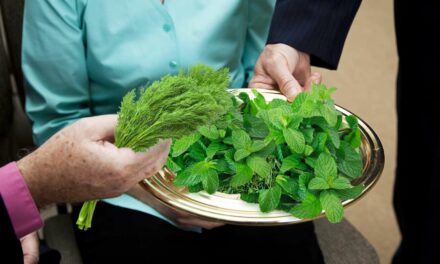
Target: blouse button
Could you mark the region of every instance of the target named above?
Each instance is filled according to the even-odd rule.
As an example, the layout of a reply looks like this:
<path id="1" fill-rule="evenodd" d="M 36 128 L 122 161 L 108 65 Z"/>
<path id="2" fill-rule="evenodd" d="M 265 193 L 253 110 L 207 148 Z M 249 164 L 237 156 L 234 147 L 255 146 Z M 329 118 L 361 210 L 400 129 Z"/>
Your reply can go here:
<path id="1" fill-rule="evenodd" d="M 176 68 L 178 64 L 177 62 L 173 60 L 174 61 L 170 61 L 169 64 L 169 66 L 172 68 Z"/>
<path id="2" fill-rule="evenodd" d="M 163 26 L 163 30 L 166 32 L 170 32 L 172 28 L 170 24 L 164 24 Z"/>

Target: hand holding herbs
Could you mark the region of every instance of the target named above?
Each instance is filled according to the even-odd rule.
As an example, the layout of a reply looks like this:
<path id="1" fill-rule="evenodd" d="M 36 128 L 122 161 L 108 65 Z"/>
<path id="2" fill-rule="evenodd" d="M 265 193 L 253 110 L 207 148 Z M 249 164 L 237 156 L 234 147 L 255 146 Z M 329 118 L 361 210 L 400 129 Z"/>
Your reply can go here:
<path id="1" fill-rule="evenodd" d="M 210 124 L 200 127 L 197 132 L 174 141 L 171 154 L 166 166 L 177 174 L 174 182 L 174 186 L 187 186 L 190 192 L 197 192 L 203 190 L 211 194 L 217 191 L 226 193 L 239 194 L 242 200 L 252 203 L 258 203 L 262 212 L 269 212 L 276 209 L 284 210 L 301 219 L 317 217 L 324 210 L 329 221 L 333 223 L 341 222 L 343 215 L 342 201 L 356 197 L 363 191 L 363 185 L 353 186 L 351 182 L 362 175 L 363 163 L 360 151 L 361 137 L 356 116 L 347 116 L 344 123 L 342 116 L 335 108 L 331 95 L 335 89 L 328 89 L 322 85 L 313 85 L 311 93 L 301 92 L 291 104 L 285 101 L 277 99 L 267 103 L 262 95 L 253 89 L 255 99 L 251 100 L 246 93 L 241 93 L 238 100 L 233 99 L 233 107 L 214 124 Z"/>
<path id="2" fill-rule="evenodd" d="M 188 73 L 181 72 L 174 76 L 165 76 L 159 81 L 154 82 L 151 86 L 142 88 L 137 97 L 136 90 L 132 90 L 123 98 L 118 116 L 118 121 L 115 134 L 115 145 L 120 148 L 130 148 L 137 152 L 144 151 L 157 143 L 161 139 L 177 139 L 192 134 L 201 126 L 207 125 L 223 116 L 232 106 L 232 95 L 226 91 L 229 84 L 229 74 L 227 69 L 216 71 L 204 65 L 197 65 L 190 69 Z M 93 214 L 97 200 L 84 203 L 77 221 L 78 228 L 86 230 L 90 228 Z"/>

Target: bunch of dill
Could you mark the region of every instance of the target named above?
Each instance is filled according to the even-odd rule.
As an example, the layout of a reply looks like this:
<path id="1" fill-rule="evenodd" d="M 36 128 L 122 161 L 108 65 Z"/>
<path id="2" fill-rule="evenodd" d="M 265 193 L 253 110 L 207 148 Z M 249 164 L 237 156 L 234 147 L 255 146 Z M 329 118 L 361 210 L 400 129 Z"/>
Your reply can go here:
<path id="1" fill-rule="evenodd" d="M 155 82 L 151 86 L 141 88 L 137 96 L 136 89 L 131 91 L 123 98 L 118 116 L 118 121 L 115 133 L 115 146 L 120 147 L 127 147 L 137 151 L 143 151 L 154 145 L 161 139 L 177 139 L 193 133 L 200 127 L 214 122 L 224 115 L 232 106 L 231 94 L 226 91 L 229 85 L 229 71 L 225 69 L 215 70 L 205 65 L 196 65 L 187 72 L 182 71 L 173 76 L 168 75 Z M 90 228 L 93 214 L 97 200 L 84 203 L 77 221 L 79 228 L 83 230 Z"/>

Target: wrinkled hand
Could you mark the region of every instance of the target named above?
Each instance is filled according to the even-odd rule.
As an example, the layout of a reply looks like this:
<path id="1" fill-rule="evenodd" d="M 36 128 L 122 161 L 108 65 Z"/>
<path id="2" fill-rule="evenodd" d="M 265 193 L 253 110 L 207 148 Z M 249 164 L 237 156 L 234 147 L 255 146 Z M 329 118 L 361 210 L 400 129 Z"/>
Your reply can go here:
<path id="1" fill-rule="evenodd" d="M 278 89 L 287 97 L 289 101 L 293 100 L 296 95 L 301 92 L 310 88 L 311 83 L 321 83 L 321 75 L 318 73 L 311 74 L 310 57 L 308 54 L 299 51 L 285 44 L 268 44 L 264 49 L 258 59 L 254 69 L 254 75 L 248 87 L 267 89 Z"/>
<path id="2" fill-rule="evenodd" d="M 196 217 L 188 213 L 172 209 L 164 205 L 156 198 L 149 192 L 145 190 L 140 186 L 136 185 L 128 192 L 129 194 L 152 207 L 160 213 L 170 219 L 180 227 L 187 230 L 192 230 L 199 227 L 207 229 L 211 229 L 225 225 L 221 223 L 207 221 Z"/>
<path id="3" fill-rule="evenodd" d="M 39 260 L 39 241 L 38 237 L 37 232 L 33 232 L 21 238 L 20 240 L 23 253 L 23 263 L 26 264 L 37 264 Z"/>
<path id="4" fill-rule="evenodd" d="M 142 179 L 153 175 L 162 168 L 167 158 L 170 146 L 170 140 L 161 141 L 146 152 L 137 153 L 127 148 L 118 148 L 111 143 L 114 139 L 114 132 L 117 120 L 117 115 L 106 115 L 81 119 L 60 131 L 34 152 L 22 159 L 17 164 L 38 206 L 56 202 L 76 202 L 116 196 L 125 192 Z"/>

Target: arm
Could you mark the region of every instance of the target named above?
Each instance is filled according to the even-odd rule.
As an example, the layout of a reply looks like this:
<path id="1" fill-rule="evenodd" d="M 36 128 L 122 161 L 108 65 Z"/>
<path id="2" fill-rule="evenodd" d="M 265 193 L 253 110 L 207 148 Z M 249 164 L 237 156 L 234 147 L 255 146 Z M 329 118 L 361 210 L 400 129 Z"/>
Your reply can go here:
<path id="1" fill-rule="evenodd" d="M 345 40 L 355 15 L 362 0 L 278 0 L 276 5 L 267 44 L 283 43 L 310 55 L 312 65 L 323 67 L 331 69 L 336 69 L 340 58 Z"/>
<path id="2" fill-rule="evenodd" d="M 27 114 L 33 122 L 34 141 L 39 145 L 45 141 L 63 127 L 82 117 L 91 116 L 89 101 L 89 85 L 86 62 L 83 26 L 80 19 L 84 8 L 82 0 L 46 0 L 44 1 L 26 1 L 25 5 L 23 31 L 22 66 L 26 84 L 27 93 L 26 106 Z"/>

